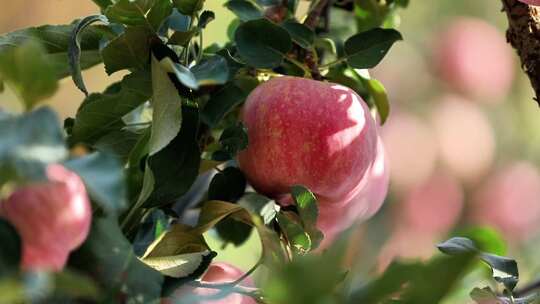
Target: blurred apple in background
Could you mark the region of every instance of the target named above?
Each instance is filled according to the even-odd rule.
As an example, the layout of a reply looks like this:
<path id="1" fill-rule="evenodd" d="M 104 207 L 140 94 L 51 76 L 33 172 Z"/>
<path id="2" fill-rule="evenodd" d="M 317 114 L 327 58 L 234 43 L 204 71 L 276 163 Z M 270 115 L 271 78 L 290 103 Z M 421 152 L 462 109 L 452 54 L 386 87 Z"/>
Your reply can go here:
<path id="1" fill-rule="evenodd" d="M 504 166 L 488 179 L 484 183 L 474 196 L 471 208 L 471 220 L 475 223 L 493 226 L 505 234 L 506 240 L 512 243 L 517 243 L 537 234 L 540 228 L 540 174 L 537 167 L 533 164 L 525 161 L 520 161 Z"/>
<path id="2" fill-rule="evenodd" d="M 440 32 L 436 33 L 433 51 L 433 57 L 435 72 L 450 89 L 457 91 L 483 103 L 496 103 L 502 101 L 508 94 L 515 75 L 514 53 L 506 42 L 504 32 L 500 31 L 484 20 L 466 17 L 453 18 Z"/>
<path id="3" fill-rule="evenodd" d="M 439 98 L 432 113 L 432 121 L 436 137 L 438 141 L 440 155 L 445 165 L 458 177 L 467 182 L 474 182 L 480 179 L 489 169 L 493 162 L 496 147 L 494 131 L 486 115 L 479 106 L 464 99 L 456 95 L 446 95 Z"/>
<path id="4" fill-rule="evenodd" d="M 532 5 L 540 6 L 540 0 L 517 0 L 519 1 L 527 4 Z"/>
<path id="5" fill-rule="evenodd" d="M 426 180 L 432 173 L 434 169 L 437 156 L 437 144 L 434 135 L 429 126 L 420 119 L 413 115 L 405 112 L 394 111 L 391 117 L 381 129 L 381 134 L 385 148 L 388 154 L 389 163 L 391 168 L 390 177 L 393 189 L 402 192 Z"/>

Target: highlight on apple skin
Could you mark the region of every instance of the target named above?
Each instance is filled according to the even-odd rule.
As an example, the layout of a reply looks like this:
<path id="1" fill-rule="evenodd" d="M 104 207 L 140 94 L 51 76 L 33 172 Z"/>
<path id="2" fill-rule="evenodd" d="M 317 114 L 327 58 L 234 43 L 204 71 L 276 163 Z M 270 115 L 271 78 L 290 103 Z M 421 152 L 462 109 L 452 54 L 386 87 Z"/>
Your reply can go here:
<path id="1" fill-rule="evenodd" d="M 79 176 L 58 164 L 47 165 L 46 172 L 49 181 L 25 185 L 17 189 L 4 200 L 0 202 L 0 217 L 6 218 L 16 229 L 22 238 L 22 259 L 21 266 L 22 270 L 41 271 L 61 271 L 65 266 L 70 252 L 80 246 L 88 235 L 91 223 L 92 211 L 85 187 Z"/>
<path id="2" fill-rule="evenodd" d="M 301 184 L 312 190 L 320 200 L 330 203 L 345 201 L 355 195 L 352 191 L 358 184 L 375 159 L 377 138 L 376 125 L 364 101 L 352 90 L 341 85 L 295 77 L 276 77 L 258 86 L 248 97 L 243 109 L 243 120 L 248 130 L 249 147 L 238 155 L 239 164 L 251 185 L 260 192 L 274 198 L 289 192 L 291 186 Z"/>
<path id="3" fill-rule="evenodd" d="M 233 282 L 243 276 L 244 272 L 234 266 L 224 262 L 214 262 L 209 267 L 201 279 L 201 282 L 207 284 L 220 284 Z M 200 297 L 211 296 L 220 292 L 220 290 L 216 289 L 197 287 L 182 286 L 173 293 L 173 298 L 184 299 L 191 299 L 195 300 Z M 253 304 L 257 303 L 254 299 L 248 296 L 236 293 L 232 293 L 220 299 L 210 300 L 200 300 L 195 303 L 202 304 Z M 255 285 L 252 280 L 249 276 L 237 285 L 251 288 Z M 167 299 L 162 301 L 162 303 L 174 303 L 172 299 Z"/>

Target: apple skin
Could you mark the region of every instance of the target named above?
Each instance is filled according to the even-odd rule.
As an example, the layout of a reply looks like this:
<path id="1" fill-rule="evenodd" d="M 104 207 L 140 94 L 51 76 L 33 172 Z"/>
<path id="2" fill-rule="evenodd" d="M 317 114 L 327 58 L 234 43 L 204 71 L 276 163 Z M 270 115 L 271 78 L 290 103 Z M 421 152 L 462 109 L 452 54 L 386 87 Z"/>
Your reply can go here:
<path id="1" fill-rule="evenodd" d="M 201 279 L 201 282 L 207 284 L 221 284 L 235 281 L 245 273 L 237 268 L 227 263 L 221 262 L 214 262 L 209 267 Z M 178 299 L 182 299 L 182 297 L 205 296 L 212 296 L 220 291 L 217 289 L 195 287 L 183 286 L 174 292 L 173 298 Z M 200 304 L 256 304 L 256 301 L 250 297 L 236 293 L 232 293 L 221 299 L 196 302 Z M 252 287 L 255 285 L 249 276 L 238 285 L 248 287 Z M 172 299 L 163 300 L 162 303 L 173 303 Z"/>
<path id="2" fill-rule="evenodd" d="M 531 5 L 540 6 L 540 0 L 517 0 L 519 1 L 526 4 Z"/>
<path id="3" fill-rule="evenodd" d="M 527 161 L 517 161 L 506 165 L 498 170 L 488 179 L 479 188 L 473 197 L 471 207 L 471 219 L 474 223 L 493 226 L 502 232 L 507 240 L 516 243 L 525 241 L 537 234 L 540 230 L 540 205 L 538 201 L 540 197 L 540 173 L 538 169 L 534 164 Z"/>
<path id="4" fill-rule="evenodd" d="M 341 85 L 295 77 L 276 77 L 258 86 L 248 97 L 243 109 L 243 121 L 248 130 L 249 145 L 238 157 L 239 165 L 250 183 L 257 191 L 273 198 L 281 197 L 289 192 L 292 185 L 300 184 L 310 188 L 321 202 L 331 204 L 348 201 L 357 194 L 353 192 L 375 159 L 377 138 L 376 125 L 365 102 L 352 90 Z"/>
<path id="5" fill-rule="evenodd" d="M 434 65 L 436 74 L 452 89 L 464 94 L 482 103 L 496 103 L 502 101 L 509 92 L 515 75 L 514 53 L 506 41 L 504 33 L 488 23 L 480 19 L 459 17 L 453 20 L 441 31 L 437 34 L 433 50 Z"/>
<path id="6" fill-rule="evenodd" d="M 16 229 L 21 236 L 23 253 L 21 265 L 22 270 L 41 271 L 61 271 L 65 265 L 70 252 L 82 244 L 88 235 L 91 223 L 92 211 L 85 187 L 79 176 L 58 164 L 47 165 L 46 172 L 48 181 L 26 185 L 17 189 L 6 199 L 0 203 L 0 216 L 8 220 Z"/>
<path id="7" fill-rule="evenodd" d="M 389 162 L 381 139 L 379 139 L 377 145 L 377 155 L 375 160 L 371 167 L 369 168 L 358 187 L 357 195 L 349 201 L 342 207 L 337 208 L 330 204 L 321 204 L 319 208 L 319 216 L 317 226 L 323 233 L 325 237 L 320 246 L 321 249 L 327 248 L 339 234 L 354 224 L 361 222 L 372 217 L 381 207 L 387 195 L 389 186 L 390 174 Z"/>

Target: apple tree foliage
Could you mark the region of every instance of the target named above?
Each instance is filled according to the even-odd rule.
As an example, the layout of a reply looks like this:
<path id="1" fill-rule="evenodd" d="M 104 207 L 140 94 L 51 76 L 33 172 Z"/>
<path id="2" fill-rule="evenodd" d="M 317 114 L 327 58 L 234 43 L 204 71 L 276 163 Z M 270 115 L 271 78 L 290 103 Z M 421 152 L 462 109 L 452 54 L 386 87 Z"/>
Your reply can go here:
<path id="1" fill-rule="evenodd" d="M 211 248 L 205 240 L 205 232 L 214 231 L 218 237 L 237 246 L 243 244 L 253 230 L 258 234 L 262 245 L 260 260 L 255 266 L 268 270 L 263 285 L 247 294 L 261 303 L 436 303 L 450 294 L 465 274 L 481 260 L 489 266 L 500 289 L 476 287 L 470 295 L 479 303 L 532 303 L 533 297 L 513 292 L 519 277 L 516 261 L 490 253 L 498 237 L 478 238 L 474 231 L 440 244 L 441 254 L 426 262 L 394 262 L 376 279 L 358 278 L 341 267 L 346 245 L 340 240 L 323 252 L 313 253 L 320 241 L 320 233 L 316 228 L 317 204 L 309 189 L 299 186 L 291 190 L 295 200 L 301 200 L 302 210 L 282 210 L 273 200 L 246 188 L 246 178 L 234 163 L 235 155 L 249 144 L 245 127 L 238 121 L 238 113 L 247 95 L 259 84 L 277 73 L 330 81 L 348 86 L 361 95 L 378 114 L 382 123 L 388 118 L 389 105 L 384 86 L 368 73 L 403 36 L 394 28 L 399 10 L 407 8 L 408 0 L 366 1 L 310 1 L 302 13 L 299 0 L 225 0 L 222 5 L 236 16 L 228 28 L 229 41 L 223 45 L 203 43 L 207 25 L 221 16 L 205 8 L 205 0 L 93 0 L 102 13 L 75 20 L 70 24 L 41 26 L 23 29 L 0 36 L 0 88 L 7 84 L 16 94 L 27 111 L 19 115 L 0 112 L 0 191 L 3 195 L 18 185 L 44 179 L 44 167 L 50 163 L 61 163 L 81 176 L 91 198 L 94 212 L 91 232 L 85 243 L 70 255 L 67 269 L 60 273 L 24 273 L 20 271 L 21 241 L 13 226 L 0 219 L 0 303 L 36 302 L 41 303 L 158 303 L 180 286 L 196 282 L 220 249 Z M 85 96 L 75 116 L 61 122 L 51 109 L 38 103 L 54 94 L 60 80 L 69 76 Z M 122 72 L 125 76 L 101 92 L 89 92 L 81 71 L 102 63 L 108 75 Z M 235 286 L 223 286 L 222 293 L 239 292 Z"/>

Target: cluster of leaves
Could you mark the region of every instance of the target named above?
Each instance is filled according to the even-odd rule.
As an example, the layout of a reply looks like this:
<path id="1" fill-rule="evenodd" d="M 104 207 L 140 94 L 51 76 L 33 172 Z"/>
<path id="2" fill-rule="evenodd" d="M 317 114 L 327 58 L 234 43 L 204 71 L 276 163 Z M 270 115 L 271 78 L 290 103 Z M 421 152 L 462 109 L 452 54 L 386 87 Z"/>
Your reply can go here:
<path id="1" fill-rule="evenodd" d="M 44 167 L 50 163 L 62 163 L 82 176 L 92 201 L 94 216 L 91 233 L 84 245 L 71 255 L 67 270 L 59 274 L 19 273 L 20 240 L 10 223 L 0 220 L 0 237 L 3 242 L 0 260 L 0 301 L 71 299 L 101 302 L 156 303 L 183 284 L 188 284 L 202 275 L 217 253 L 205 242 L 204 233 L 213 229 L 220 238 L 235 245 L 243 245 L 253 229 L 259 234 L 263 249 L 260 263 L 273 269 L 261 293 L 252 294 L 260 301 L 283 304 L 294 298 L 296 303 L 374 303 L 401 295 L 398 303 L 434 303 L 446 295 L 479 251 L 470 246 L 456 249 L 462 243 L 455 241 L 441 247 L 447 252 L 465 252 L 453 257 L 439 257 L 427 263 L 394 264 L 379 279 L 360 288 L 345 289 L 344 274 L 339 271 L 345 247 L 339 243 L 323 254 L 310 254 L 324 237 L 316 227 L 318 212 L 316 197 L 301 184 L 290 189 L 296 207 L 283 208 L 264 195 L 248 191 L 245 177 L 235 164 L 235 155 L 249 144 L 245 127 L 238 120 L 238 113 L 245 98 L 261 81 L 282 74 L 328 80 L 351 87 L 375 108 L 384 123 L 389 111 L 388 99 L 381 83 L 369 77 L 367 70 L 377 65 L 401 35 L 394 28 L 397 8 L 406 6 L 408 1 L 341 1 L 325 8 L 329 13 L 322 15 L 319 6 L 330 1 L 313 1 L 305 13 L 299 13 L 299 1 L 259 0 L 229 0 L 223 5 L 238 17 L 229 26 L 229 42 L 224 45 L 203 45 L 206 28 L 218 15 L 204 9 L 204 0 L 94 0 L 102 14 L 87 17 L 68 25 L 34 27 L 0 36 L 0 83 L 6 82 L 22 100 L 28 112 L 18 116 L 0 113 L 0 188 L 4 194 L 18 185 L 44 179 Z M 85 97 L 75 116 L 66 120 L 62 128 L 53 112 L 47 108 L 32 109 L 40 102 L 55 93 L 59 80 L 70 75 Z M 89 93 L 81 71 L 103 62 L 108 75 L 122 71 L 126 76 L 100 93 Z M 512 270 L 498 266 L 502 260 L 486 254 L 479 255 L 495 268 L 511 275 L 498 277 L 510 292 L 515 285 Z M 447 274 L 433 290 L 426 293 L 426 284 L 441 273 Z"/>

